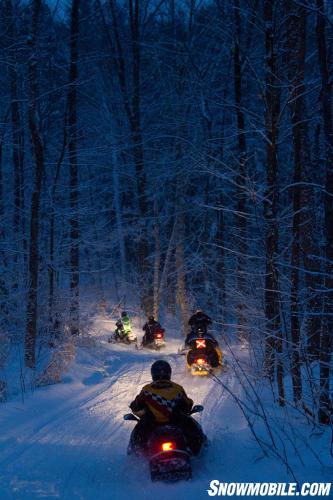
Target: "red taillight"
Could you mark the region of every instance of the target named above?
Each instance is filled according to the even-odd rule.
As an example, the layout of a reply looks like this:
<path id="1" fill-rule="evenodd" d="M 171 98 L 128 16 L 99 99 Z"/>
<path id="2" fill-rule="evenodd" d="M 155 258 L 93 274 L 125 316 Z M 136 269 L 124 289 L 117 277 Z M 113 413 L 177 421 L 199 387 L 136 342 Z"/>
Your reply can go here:
<path id="1" fill-rule="evenodd" d="M 156 338 L 160 339 L 161 337 L 162 339 L 162 334 L 158 333 L 157 335 L 156 333 Z"/>
<path id="2" fill-rule="evenodd" d="M 199 358 L 196 360 L 196 364 L 200 365 L 204 365 L 205 364 L 205 360 L 201 358 Z"/>
<path id="3" fill-rule="evenodd" d="M 196 347 L 197 349 L 206 348 L 206 341 L 204 340 L 196 340 Z"/>
<path id="4" fill-rule="evenodd" d="M 166 443 L 162 443 L 161 447 L 162 451 L 171 451 L 175 449 L 175 443 L 171 442 L 164 442 Z"/>

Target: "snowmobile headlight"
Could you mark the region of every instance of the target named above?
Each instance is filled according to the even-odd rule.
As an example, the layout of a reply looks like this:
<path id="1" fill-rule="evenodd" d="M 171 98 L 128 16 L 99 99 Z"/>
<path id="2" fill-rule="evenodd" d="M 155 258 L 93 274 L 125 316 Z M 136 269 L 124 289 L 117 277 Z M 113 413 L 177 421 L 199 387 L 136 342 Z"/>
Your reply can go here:
<path id="1" fill-rule="evenodd" d="M 196 360 L 196 364 L 200 365 L 204 365 L 205 364 L 205 360 L 201 358 L 199 358 Z"/>

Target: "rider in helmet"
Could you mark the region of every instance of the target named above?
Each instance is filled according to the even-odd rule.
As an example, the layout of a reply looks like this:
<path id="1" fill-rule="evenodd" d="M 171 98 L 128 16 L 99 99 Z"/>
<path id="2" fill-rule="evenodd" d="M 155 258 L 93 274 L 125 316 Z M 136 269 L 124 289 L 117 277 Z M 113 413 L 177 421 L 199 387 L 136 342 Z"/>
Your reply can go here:
<path id="1" fill-rule="evenodd" d="M 209 356 L 212 367 L 216 368 L 217 367 L 222 365 L 222 353 L 217 341 L 212 334 L 207 332 L 207 327 L 212 323 L 211 319 L 208 315 L 204 314 L 202 310 L 198 309 L 191 317 L 188 323 L 191 327 L 191 330 L 188 334 L 185 340 L 185 349 L 190 348 L 192 352 L 192 357 L 194 358 L 201 353 L 198 351 L 197 353 L 195 343 L 196 339 L 205 339 L 206 343 L 205 352 Z"/>
<path id="2" fill-rule="evenodd" d="M 143 387 L 140 393 L 130 405 L 130 407 L 134 414 L 140 417 L 140 421 L 133 430 L 130 443 L 144 448 L 150 433 L 156 425 L 167 424 L 169 423 L 174 424 L 181 428 L 187 441 L 189 447 L 193 454 L 198 454 L 202 445 L 206 438 L 199 425 L 189 414 L 194 403 L 186 394 L 183 387 L 171 381 L 171 367 L 169 363 L 163 360 L 157 360 L 151 367 L 152 382 Z"/>
<path id="3" fill-rule="evenodd" d="M 154 340 L 154 333 L 158 330 L 163 330 L 159 322 L 155 320 L 154 315 L 149 315 L 148 320 L 143 327 L 143 330 L 145 333 L 142 340 L 142 345 L 146 345 L 151 344 Z"/>
<path id="4" fill-rule="evenodd" d="M 131 326 L 131 322 L 129 316 L 128 316 L 126 311 L 123 311 L 121 314 L 121 321 L 123 325 L 124 330 L 126 334 L 126 335 L 131 332 L 132 327 Z"/>
<path id="5" fill-rule="evenodd" d="M 118 319 L 116 323 L 116 328 L 115 333 L 116 337 L 120 338 L 121 339 L 125 339 L 131 331 L 132 329 L 130 319 L 128 316 L 126 311 L 121 312 L 121 318 Z"/>
<path id="6" fill-rule="evenodd" d="M 207 332 L 207 327 L 212 323 L 211 319 L 208 315 L 204 314 L 201 309 L 197 309 L 195 313 L 189 319 L 188 323 L 191 328 L 191 330 L 188 334 L 185 341 L 185 346 L 190 344 L 191 341 L 196 338 L 201 337 L 208 335 L 214 338 L 209 334 Z"/>
<path id="7" fill-rule="evenodd" d="M 191 316 L 188 323 L 191 328 L 191 330 L 195 332 L 199 329 L 200 329 L 205 333 L 207 332 L 207 328 L 212 322 L 211 318 L 207 315 L 200 309 L 197 309 L 195 313 Z"/>

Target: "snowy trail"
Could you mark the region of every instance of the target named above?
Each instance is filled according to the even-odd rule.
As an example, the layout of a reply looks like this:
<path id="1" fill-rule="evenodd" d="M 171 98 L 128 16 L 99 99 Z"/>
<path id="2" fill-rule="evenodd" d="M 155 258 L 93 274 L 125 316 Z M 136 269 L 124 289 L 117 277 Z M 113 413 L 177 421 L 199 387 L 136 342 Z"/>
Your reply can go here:
<path id="1" fill-rule="evenodd" d="M 191 376 L 185 365 L 185 358 L 177 354 L 179 341 L 168 337 L 166 348 L 159 353 L 143 350 L 137 350 L 132 346 L 107 344 L 107 338 L 114 323 L 98 319 L 95 323 L 96 347 L 78 349 L 75 363 L 61 384 L 39 389 L 28 396 L 24 404 L 15 399 L 1 406 L 0 418 L 0 500 L 26 500 L 58 498 L 68 500 L 131 500 L 208 499 L 207 490 L 212 479 L 230 482 L 257 482 L 269 481 L 284 482 L 290 480 L 282 463 L 273 458 L 263 458 L 262 453 L 254 443 L 247 423 L 233 399 L 223 387 L 209 378 Z M 211 443 L 204 456 L 192 461 L 193 479 L 173 484 L 151 483 L 147 463 L 126 455 L 126 448 L 134 423 L 123 421 L 123 415 L 129 411 L 128 406 L 144 384 L 150 381 L 150 365 L 157 358 L 165 358 L 171 363 L 173 370 L 173 380 L 183 385 L 187 393 L 196 403 L 205 405 L 204 412 L 196 417 L 202 425 Z M 221 375 L 224 384 L 241 399 L 244 395 L 231 367 Z M 312 460 L 300 473 L 301 479 L 315 481 L 321 476 L 321 469 Z M 247 353 L 232 345 L 232 350 L 237 358 L 247 362 Z"/>
<path id="2" fill-rule="evenodd" d="M 1 499 L 61 498 L 68 499 L 128 499 L 132 497 L 149 499 L 158 496 L 160 500 L 169 499 L 172 492 L 179 499 L 185 495 L 194 498 L 207 498 L 206 490 L 210 481 L 219 471 L 216 460 L 224 424 L 221 420 L 222 409 L 228 399 L 222 388 L 209 379 L 189 375 L 185 366 L 185 358 L 176 354 L 180 343 L 171 340 L 164 351 L 160 353 L 135 350 L 133 346 L 109 345 L 101 335 L 100 347 L 94 352 L 81 348 L 75 366 L 63 384 L 36 391 L 24 404 L 10 402 L 4 408 L 0 420 L 2 431 L 0 449 L 0 485 Z M 206 407 L 204 413 L 197 417 L 212 443 L 204 458 L 193 461 L 193 481 L 169 485 L 150 483 L 147 464 L 126 456 L 126 448 L 133 423 L 123 421 L 123 415 L 128 411 L 128 405 L 143 385 L 150 380 L 150 364 L 159 357 L 168 358 L 173 368 L 173 379 L 184 385 L 189 396 Z M 226 383 L 232 388 L 233 382 L 231 372 L 223 375 Z"/>

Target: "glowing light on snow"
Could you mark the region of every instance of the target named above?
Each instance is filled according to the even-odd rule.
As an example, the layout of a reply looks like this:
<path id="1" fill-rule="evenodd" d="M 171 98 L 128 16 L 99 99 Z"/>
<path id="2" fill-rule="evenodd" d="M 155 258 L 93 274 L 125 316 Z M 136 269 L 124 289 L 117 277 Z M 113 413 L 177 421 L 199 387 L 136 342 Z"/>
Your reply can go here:
<path id="1" fill-rule="evenodd" d="M 164 444 L 163 442 L 161 447 L 163 451 L 172 451 L 174 448 L 175 447 L 173 442 L 165 442 Z"/>

